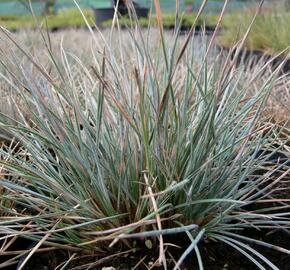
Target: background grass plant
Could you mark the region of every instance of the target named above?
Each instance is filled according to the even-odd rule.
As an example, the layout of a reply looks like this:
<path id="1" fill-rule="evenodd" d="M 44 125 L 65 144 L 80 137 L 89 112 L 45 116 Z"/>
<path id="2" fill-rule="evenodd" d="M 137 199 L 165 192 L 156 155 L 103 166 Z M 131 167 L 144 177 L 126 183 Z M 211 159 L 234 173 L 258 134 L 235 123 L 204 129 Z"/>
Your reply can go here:
<path id="1" fill-rule="evenodd" d="M 178 31 L 170 37 L 159 32 L 142 31 L 136 26 L 125 32 L 115 29 L 106 37 L 92 32 L 91 60 L 87 63 L 61 44 L 57 53 L 52 49 L 51 42 L 43 33 L 43 48 L 47 53 L 40 56 L 28 50 L 5 29 L 1 28 L 4 46 L 15 47 L 9 54 L 0 45 L 1 63 L 4 69 L 1 74 L 6 84 L 21 97 L 26 110 L 19 122 L 1 113 L 0 128 L 9 134 L 18 145 L 6 146 L 0 150 L 2 200 L 8 201 L 15 206 L 10 209 L 5 203 L 1 203 L 0 235 L 3 245 L 13 237 L 21 237 L 33 240 L 37 243 L 19 268 L 23 268 L 29 258 L 41 245 L 65 249 L 75 252 L 86 252 L 106 255 L 116 253 L 120 250 L 131 252 L 145 247 L 144 238 L 150 241 L 153 249 L 159 250 L 159 262 L 166 268 L 166 249 L 169 244 L 164 236 L 185 232 L 191 243 L 176 265 L 175 270 L 189 253 L 195 252 L 201 270 L 203 265 L 199 249 L 205 239 L 222 241 L 242 253 L 260 269 L 265 269 L 264 265 L 272 269 L 279 269 L 265 257 L 247 244 L 251 242 L 289 254 L 287 249 L 269 244 L 242 235 L 245 229 L 274 228 L 287 230 L 289 226 L 289 216 L 272 205 L 261 208 L 255 206 L 270 199 L 285 210 L 289 208 L 287 197 L 276 197 L 280 189 L 280 184 L 289 173 L 289 167 L 284 164 L 274 164 L 269 168 L 264 165 L 270 154 L 257 157 L 257 153 L 262 150 L 280 151 L 288 155 L 286 145 L 289 138 L 283 138 L 278 127 L 261 120 L 264 106 L 278 79 L 278 69 L 271 74 L 266 73 L 267 65 L 251 73 L 235 65 L 235 60 L 226 59 L 208 46 L 211 42 L 205 36 L 197 45 L 195 36 L 179 37 Z M 257 169 L 263 169 L 263 173 L 257 174 Z M 17 262 L 17 256 L 8 263 Z M 23 117 L 28 112 L 29 119 Z"/>
<path id="2" fill-rule="evenodd" d="M 37 28 L 37 24 L 41 23 L 49 29 L 77 28 L 81 27 L 85 27 L 84 21 L 81 15 L 77 9 L 69 9 L 64 11 L 59 11 L 58 14 L 52 14 L 45 17 L 41 16 L 37 17 L 38 22 L 36 23 L 34 18 L 30 15 L 14 16 L 0 16 L 0 25 L 12 31 L 22 30 L 25 28 L 29 29 L 33 29 Z M 88 9 L 83 11 L 88 19 L 93 26 L 94 20 L 94 16 L 92 10 Z"/>
<path id="3" fill-rule="evenodd" d="M 281 9 L 273 9 L 272 11 L 260 13 L 254 24 L 250 34 L 245 43 L 245 47 L 251 50 L 260 50 L 264 52 L 269 54 L 278 53 L 286 49 L 285 55 L 289 54 L 290 35 L 288 30 L 290 22 L 289 11 Z M 231 46 L 238 40 L 243 36 L 247 29 L 252 17 L 251 13 L 244 13 L 240 14 L 236 14 L 235 20 L 231 20 L 231 22 L 227 24 L 226 31 L 223 31 L 220 41 L 223 45 Z"/>

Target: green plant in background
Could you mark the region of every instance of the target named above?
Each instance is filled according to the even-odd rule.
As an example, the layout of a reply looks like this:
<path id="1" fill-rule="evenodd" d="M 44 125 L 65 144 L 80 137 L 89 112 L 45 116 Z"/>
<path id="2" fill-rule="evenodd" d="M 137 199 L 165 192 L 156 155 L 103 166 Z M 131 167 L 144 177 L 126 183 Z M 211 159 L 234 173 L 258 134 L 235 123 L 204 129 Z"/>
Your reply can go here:
<path id="1" fill-rule="evenodd" d="M 268 53 L 278 53 L 288 48 L 285 54 L 289 53 L 290 35 L 289 29 L 290 21 L 290 16 L 289 12 L 286 12 L 280 9 L 269 12 L 261 13 L 257 18 L 254 24 L 250 34 L 245 43 L 246 47 L 253 50 L 261 50 Z M 223 31 L 220 40 L 221 43 L 228 46 L 232 46 L 235 42 L 241 38 L 247 30 L 247 27 L 253 16 L 249 13 L 243 13 L 241 14 L 236 14 L 235 19 L 230 21 L 228 20 L 225 24 L 225 31 Z"/>
<path id="2" fill-rule="evenodd" d="M 56 14 L 51 14 L 45 17 L 41 16 L 37 17 L 37 23 L 31 15 L 13 16 L 0 16 L 0 25 L 10 30 L 32 29 L 36 28 L 37 24 L 47 25 L 48 29 L 61 29 L 77 27 L 85 27 L 85 24 L 81 15 L 77 9 L 66 9 L 68 10 L 60 11 Z M 94 16 L 92 10 L 84 10 L 84 13 L 92 25 L 94 24 Z"/>
<path id="3" fill-rule="evenodd" d="M 251 242 L 289 254 L 288 250 L 243 235 L 244 230 L 268 227 L 279 229 L 289 227 L 289 217 L 274 206 L 260 208 L 254 206 L 268 199 L 286 208 L 283 199 L 274 198 L 280 183 L 289 170 L 283 171 L 283 164 L 267 170 L 264 165 L 268 154 L 258 158 L 257 153 L 262 150 L 276 151 L 272 145 L 278 141 L 279 130 L 260 120 L 263 107 L 277 79 L 277 70 L 270 75 L 263 75 L 268 66 L 261 66 L 256 72 L 246 73 L 242 67 L 237 69 L 232 62 L 214 54 L 212 43 L 204 38 L 196 47 L 196 38 L 191 33 L 184 39 L 180 39 L 178 31 L 167 39 L 162 30 L 160 13 L 157 15 L 161 31 L 156 35 L 132 28 L 127 35 L 115 29 L 105 40 L 91 32 L 95 41 L 91 56 L 92 62 L 88 65 L 61 46 L 61 56 L 56 58 L 50 46 L 51 41 L 42 36 L 50 63 L 48 67 L 44 65 L 21 45 L 9 32 L 2 28 L 2 35 L 20 51 L 8 57 L 5 51 L 1 49 L 1 63 L 8 72 L 0 75 L 22 97 L 31 119 L 16 122 L 1 114 L 0 127 L 8 132 L 18 145 L 17 150 L 2 148 L 0 184 L 4 191 L 2 198 L 14 205 L 13 210 L 5 204 L 0 205 L 3 216 L 0 222 L 1 239 L 7 241 L 16 235 L 38 242 L 33 249 L 23 252 L 30 255 L 22 262 L 21 268 L 36 250 L 42 245 L 66 249 L 75 252 L 93 252 L 106 255 L 120 250 L 132 252 L 145 246 L 143 238 L 159 251 L 159 259 L 166 269 L 165 235 L 185 232 L 192 243 L 176 264 L 175 270 L 190 252 L 195 252 L 200 270 L 204 267 L 199 249 L 205 239 L 222 241 L 242 253 L 260 269 L 265 269 L 261 263 L 272 269 L 279 269 L 265 257 L 247 244 Z M 279 151 L 284 151 L 284 142 L 279 140 Z M 256 170 L 262 168 L 267 171 L 256 176 Z M 23 58 L 28 58 L 31 65 L 22 64 Z M 17 256 L 5 264 L 12 263 L 18 260 Z"/>

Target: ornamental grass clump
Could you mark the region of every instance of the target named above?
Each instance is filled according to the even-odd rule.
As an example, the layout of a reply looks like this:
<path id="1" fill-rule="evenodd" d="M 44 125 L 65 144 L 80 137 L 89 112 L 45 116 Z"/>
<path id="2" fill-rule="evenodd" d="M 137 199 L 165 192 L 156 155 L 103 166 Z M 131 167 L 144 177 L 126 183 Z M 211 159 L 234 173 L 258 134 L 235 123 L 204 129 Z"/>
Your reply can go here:
<path id="1" fill-rule="evenodd" d="M 223 242 L 242 253 L 260 269 L 267 267 L 278 269 L 273 263 L 248 244 L 253 243 L 290 254 L 286 249 L 243 235 L 245 229 L 256 230 L 262 228 L 287 229 L 289 225 L 289 214 L 282 212 L 290 206 L 284 197 L 275 197 L 279 192 L 279 184 L 290 171 L 284 163 L 268 168 L 265 163 L 269 156 L 268 152 L 286 152 L 285 140 L 279 138 L 279 129 L 265 121 L 261 121 L 263 107 L 277 79 L 279 67 L 269 76 L 265 76 L 266 64 L 251 74 L 245 74 L 245 68 L 235 66 L 235 57 L 225 59 L 214 50 L 214 39 L 193 36 L 194 27 L 185 39 L 178 36 L 178 30 L 169 36 L 162 31 L 162 20 L 159 13 L 159 33 L 153 30 L 141 31 L 137 24 L 125 32 L 113 28 L 107 37 L 92 32 L 94 42 L 91 52 L 91 63 L 86 63 L 61 45 L 60 54 L 56 57 L 50 46 L 51 40 L 42 35 L 48 62 L 42 63 L 6 30 L 1 27 L 1 35 L 11 47 L 15 46 L 19 52 L 9 55 L 1 49 L 1 63 L 7 72 L 1 72 L 1 77 L 22 99 L 23 105 L 17 108 L 19 121 L 1 113 L 0 129 L 5 131 L 12 139 L 1 148 L 0 174 L 1 198 L 0 238 L 3 255 L 16 238 L 25 238 L 34 242 L 33 246 L 2 263 L 1 267 L 16 263 L 22 258 L 19 269 L 23 268 L 34 253 L 46 247 L 67 250 L 73 253 L 67 264 L 78 254 L 94 254 L 101 255 L 133 253 L 145 247 L 159 251 L 156 262 L 167 268 L 168 247 L 176 243 L 169 236 L 185 235 L 191 242 L 175 263 L 174 269 L 178 269 L 187 255 L 195 253 L 199 268 L 203 270 L 203 260 L 200 249 L 205 239 Z M 256 207 L 267 202 L 275 202 L 275 206 Z M 262 168 L 263 173 L 255 173 Z"/>

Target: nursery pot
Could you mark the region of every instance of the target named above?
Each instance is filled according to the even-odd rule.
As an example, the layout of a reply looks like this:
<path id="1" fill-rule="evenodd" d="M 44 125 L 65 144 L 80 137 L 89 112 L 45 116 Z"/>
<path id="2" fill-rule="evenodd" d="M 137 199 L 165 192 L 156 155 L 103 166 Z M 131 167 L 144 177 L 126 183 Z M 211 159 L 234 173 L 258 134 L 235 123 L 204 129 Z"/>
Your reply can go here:
<path id="1" fill-rule="evenodd" d="M 114 8 L 94 8 L 95 21 L 97 26 L 101 26 L 103 22 L 113 19 L 114 14 L 115 10 Z M 148 16 L 149 8 L 137 7 L 135 8 L 138 19 L 139 18 L 142 17 L 146 17 Z M 125 10 L 122 9 L 118 11 L 120 15 L 124 15 L 128 14 L 128 10 L 127 9 Z"/>

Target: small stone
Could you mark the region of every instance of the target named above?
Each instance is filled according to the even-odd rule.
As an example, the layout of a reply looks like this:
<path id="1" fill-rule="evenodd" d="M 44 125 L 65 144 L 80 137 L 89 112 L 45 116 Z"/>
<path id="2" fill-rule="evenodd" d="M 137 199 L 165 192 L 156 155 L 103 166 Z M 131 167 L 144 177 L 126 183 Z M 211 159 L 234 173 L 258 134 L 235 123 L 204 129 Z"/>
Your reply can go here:
<path id="1" fill-rule="evenodd" d="M 227 264 L 225 264 L 223 268 L 223 270 L 227 270 L 229 265 Z"/>
<path id="2" fill-rule="evenodd" d="M 145 244 L 148 249 L 152 249 L 153 245 L 151 241 L 150 240 L 146 240 L 145 243 Z"/>
<path id="3" fill-rule="evenodd" d="M 114 267 L 103 267 L 102 270 L 116 270 L 116 268 Z"/>

